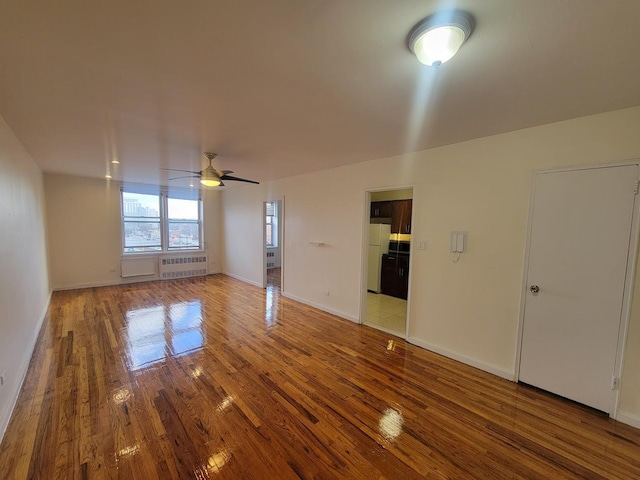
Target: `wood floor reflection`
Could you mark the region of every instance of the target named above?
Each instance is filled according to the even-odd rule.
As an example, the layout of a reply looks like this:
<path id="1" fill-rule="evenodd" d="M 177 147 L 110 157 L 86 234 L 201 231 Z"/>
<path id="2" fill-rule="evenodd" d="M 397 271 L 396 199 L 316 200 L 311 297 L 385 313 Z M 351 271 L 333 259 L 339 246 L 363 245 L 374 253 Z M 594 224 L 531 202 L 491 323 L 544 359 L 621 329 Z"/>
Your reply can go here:
<path id="1" fill-rule="evenodd" d="M 262 290 L 222 275 L 201 278 L 59 292 L 55 292 L 19 400 L 0 449 L 0 477 L 9 479 L 90 478 L 127 479 L 216 478 L 243 479 L 352 478 L 359 479 L 468 478 L 640 478 L 640 431 L 613 421 L 592 410 L 524 386 L 517 385 L 411 345 L 377 330 L 354 324 L 280 296 L 277 286 Z"/>
<path id="2" fill-rule="evenodd" d="M 267 270 L 267 286 L 280 287 L 281 285 L 281 267 L 271 268 Z"/>

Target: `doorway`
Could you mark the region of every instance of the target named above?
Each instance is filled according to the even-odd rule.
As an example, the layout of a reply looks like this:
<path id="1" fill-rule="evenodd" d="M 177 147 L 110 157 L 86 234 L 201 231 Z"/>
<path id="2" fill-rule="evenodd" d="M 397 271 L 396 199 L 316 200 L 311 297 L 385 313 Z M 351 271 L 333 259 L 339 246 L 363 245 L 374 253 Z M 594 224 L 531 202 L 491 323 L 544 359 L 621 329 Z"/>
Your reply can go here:
<path id="1" fill-rule="evenodd" d="M 361 307 L 361 323 L 366 325 L 402 337 L 406 339 L 411 246 L 411 234 L 413 203 L 413 188 L 398 189 L 366 192 L 367 222 L 364 244 L 366 255 L 364 256 L 363 287 Z"/>
<path id="2" fill-rule="evenodd" d="M 283 277 L 283 250 L 284 228 L 283 230 L 284 219 L 283 215 L 284 211 L 282 199 L 276 200 L 268 200 L 263 203 L 263 234 L 264 238 L 263 245 L 263 288 L 274 287 L 281 289 Z"/>
<path id="3" fill-rule="evenodd" d="M 637 190 L 638 164 L 537 173 L 534 177 L 527 264 L 525 278 L 524 305 L 520 351 L 519 381 L 532 385 L 608 413 L 615 413 L 623 343 L 626 332 L 626 314 L 631 284 L 632 263 L 637 241 Z"/>

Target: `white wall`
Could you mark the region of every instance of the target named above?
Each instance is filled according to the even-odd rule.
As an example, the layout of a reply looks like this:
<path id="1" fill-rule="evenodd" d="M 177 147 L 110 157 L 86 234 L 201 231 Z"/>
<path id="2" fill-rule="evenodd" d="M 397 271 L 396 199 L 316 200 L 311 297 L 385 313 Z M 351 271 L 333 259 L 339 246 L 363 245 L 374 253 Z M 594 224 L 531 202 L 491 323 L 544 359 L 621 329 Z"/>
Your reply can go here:
<path id="1" fill-rule="evenodd" d="M 0 387 L 0 440 L 4 433 L 28 366 L 36 339 L 49 302 L 50 293 L 47 264 L 46 235 L 42 173 L 2 118 L 0 116 L 0 233 L 0 262 L 2 274 L 0 283 L 0 374 L 6 372 L 4 385 Z"/>
<path id="2" fill-rule="evenodd" d="M 284 293 L 353 320 L 359 319 L 363 228 L 367 219 L 364 191 L 376 188 L 414 186 L 412 239 L 427 241 L 427 250 L 413 252 L 410 290 L 409 335 L 413 342 L 461 359 L 506 377 L 514 376 L 521 287 L 531 177 L 535 170 L 590 164 L 612 163 L 640 157 L 640 111 L 639 107 L 527 129 L 406 155 L 382 159 L 280 180 L 257 186 L 244 186 L 224 191 L 225 253 L 225 271 L 256 283 L 261 281 L 260 204 L 267 196 L 285 196 Z M 636 294 L 628 337 L 626 359 L 622 384 L 620 409 L 627 422 L 640 422 L 640 300 Z M 457 264 L 452 264 L 448 251 L 451 230 L 468 230 L 468 250 Z M 309 241 L 326 242 L 326 247 L 313 247 Z"/>
<path id="3" fill-rule="evenodd" d="M 133 281 L 157 280 L 157 276 L 134 277 L 122 279 L 120 275 L 121 237 L 120 185 L 116 182 L 65 175 L 46 173 L 44 179 L 46 196 L 51 282 L 54 290 L 125 283 Z M 220 193 L 213 191 L 206 191 L 203 196 L 203 211 L 205 250 L 209 257 L 209 273 L 218 273 L 221 267 L 220 237 Z"/>
<path id="4" fill-rule="evenodd" d="M 398 200 L 413 199 L 413 192 L 410 188 L 408 189 L 388 190 L 372 192 L 371 195 L 371 201 L 387 201 Z"/>
<path id="5" fill-rule="evenodd" d="M 262 195 L 262 188 L 247 188 L 241 185 L 236 189 L 241 194 L 229 197 L 222 196 L 222 230 L 223 242 L 222 271 L 229 275 L 257 286 L 262 286 L 264 270 L 263 225 L 263 203 L 266 199 Z M 228 198 L 232 198 L 232 203 L 228 203 Z"/>

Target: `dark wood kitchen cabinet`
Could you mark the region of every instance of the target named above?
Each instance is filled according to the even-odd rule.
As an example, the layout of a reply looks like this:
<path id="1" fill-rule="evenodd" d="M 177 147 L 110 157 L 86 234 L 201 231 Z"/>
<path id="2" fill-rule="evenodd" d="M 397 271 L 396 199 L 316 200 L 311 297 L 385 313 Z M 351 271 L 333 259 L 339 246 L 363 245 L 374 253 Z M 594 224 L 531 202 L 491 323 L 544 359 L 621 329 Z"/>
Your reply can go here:
<path id="1" fill-rule="evenodd" d="M 376 201 L 371 203 L 370 218 L 391 218 L 393 213 L 393 201 Z"/>
<path id="2" fill-rule="evenodd" d="M 406 200 L 398 200 L 391 202 L 393 205 L 391 219 L 392 217 L 391 233 L 410 234 L 411 230 L 412 204 L 411 198 Z"/>
<path id="3" fill-rule="evenodd" d="M 394 255 L 386 254 L 382 256 L 381 279 L 381 290 L 383 294 L 403 299 L 407 299 L 408 295 L 409 259 L 409 255 Z"/>

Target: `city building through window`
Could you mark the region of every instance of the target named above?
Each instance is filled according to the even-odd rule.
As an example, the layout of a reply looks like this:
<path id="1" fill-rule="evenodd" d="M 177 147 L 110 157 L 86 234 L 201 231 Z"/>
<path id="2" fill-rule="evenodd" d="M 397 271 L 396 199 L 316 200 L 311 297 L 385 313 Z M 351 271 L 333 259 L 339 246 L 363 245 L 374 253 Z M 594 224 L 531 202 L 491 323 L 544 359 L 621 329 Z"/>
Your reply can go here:
<path id="1" fill-rule="evenodd" d="M 177 197 L 171 194 L 163 193 L 143 193 L 123 189 L 121 198 L 122 216 L 123 253 L 139 253 L 202 249 L 202 232 L 201 203 L 199 199 Z"/>

